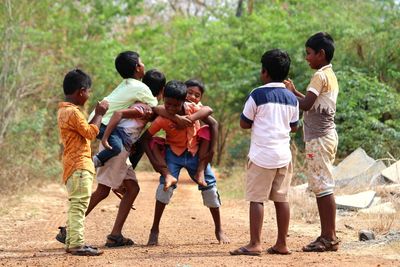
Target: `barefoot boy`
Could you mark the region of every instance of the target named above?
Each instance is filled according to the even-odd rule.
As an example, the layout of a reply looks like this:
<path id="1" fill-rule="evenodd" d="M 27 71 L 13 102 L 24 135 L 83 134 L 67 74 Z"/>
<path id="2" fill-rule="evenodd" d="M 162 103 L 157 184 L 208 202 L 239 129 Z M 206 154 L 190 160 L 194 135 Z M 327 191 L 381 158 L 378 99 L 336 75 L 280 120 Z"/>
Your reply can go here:
<path id="1" fill-rule="evenodd" d="M 337 79 L 330 63 L 334 54 L 334 42 L 331 36 L 327 33 L 319 32 L 310 37 L 305 44 L 306 50 L 306 58 L 311 68 L 317 70 L 313 76 L 308 86 L 306 96 L 297 90 L 291 80 L 285 81 L 287 87 L 298 97 L 300 109 L 304 111 L 304 134 L 306 157 L 308 183 L 311 190 L 315 193 L 321 224 L 321 232 L 319 237 L 314 241 L 303 247 L 303 251 L 308 252 L 338 251 L 340 241 L 336 235 L 336 228 L 335 224 L 336 216 L 336 207 L 334 195 L 334 183 L 332 171 L 338 144 L 338 137 L 335 126 L 334 119 L 336 111 L 336 102 L 339 90 Z"/>
<path id="2" fill-rule="evenodd" d="M 274 201 L 278 230 L 277 242 L 266 251 L 271 254 L 291 254 L 286 242 L 286 238 L 288 231 L 290 212 L 288 201 L 288 190 L 290 185 L 292 172 L 290 144 L 290 132 L 296 131 L 299 117 L 298 102 L 295 96 L 287 90 L 282 82 L 287 76 L 290 66 L 290 59 L 287 53 L 281 50 L 275 49 L 266 52 L 262 57 L 261 79 L 264 84 L 251 92 L 246 102 L 240 121 L 241 129 L 251 129 L 251 142 L 247 167 L 246 192 L 246 200 L 250 202 L 250 242 L 246 245 L 230 252 L 231 255 L 260 255 L 262 251 L 261 235 L 264 216 L 264 209 L 263 202 L 270 200 Z"/>
<path id="3" fill-rule="evenodd" d="M 63 82 L 63 86 L 65 97 L 65 102 L 59 103 L 59 108 L 57 116 L 61 139 L 64 146 L 63 157 L 63 180 L 66 185 L 68 193 L 69 203 L 66 240 L 65 239 L 66 251 L 74 255 L 85 256 L 95 256 L 103 253 L 98 249 L 84 244 L 84 225 L 85 213 L 87 209 L 91 193 L 93 177 L 95 172 L 91 156 L 90 140 L 94 139 L 98 133 L 102 117 L 108 109 L 108 105 L 107 100 L 97 104 L 94 117 L 88 124 L 79 107 L 83 106 L 89 97 L 91 84 L 91 80 L 89 76 L 78 68 L 69 72 L 65 77 Z"/>
<path id="4" fill-rule="evenodd" d="M 213 111 L 208 107 L 197 108 L 194 104 L 185 102 L 187 89 L 184 83 L 174 80 L 167 83 L 164 92 L 164 102 L 165 110 L 172 116 L 177 114 L 182 115 L 189 115 L 189 119 L 195 124 L 191 127 L 183 128 L 176 128 L 175 123 L 168 119 L 163 117 L 157 117 L 150 127 L 143 135 L 144 144 L 144 148 L 153 166 L 158 164 L 152 154 L 148 145 L 153 135 L 162 129 L 166 132 L 166 163 L 168 167 L 161 170 L 156 169 L 161 173 L 160 184 L 156 191 L 156 201 L 154 218 L 151 232 L 149 238 L 148 245 L 158 245 L 159 225 L 165 206 L 169 203 L 179 177 L 180 170 L 185 167 L 193 180 L 199 163 L 198 156 L 198 141 L 195 134 L 200 127 L 198 120 L 201 119 L 207 122 L 207 118 Z M 199 190 L 201 191 L 204 205 L 209 207 L 214 221 L 216 238 L 221 243 L 228 243 L 229 239 L 225 235 L 221 226 L 219 207 L 221 206 L 216 184 L 216 180 L 209 164 L 205 171 L 205 179 L 207 186 L 199 186 Z M 215 138 L 217 131 L 217 127 L 211 127 L 212 138 Z M 171 179 L 165 180 L 170 175 Z"/>

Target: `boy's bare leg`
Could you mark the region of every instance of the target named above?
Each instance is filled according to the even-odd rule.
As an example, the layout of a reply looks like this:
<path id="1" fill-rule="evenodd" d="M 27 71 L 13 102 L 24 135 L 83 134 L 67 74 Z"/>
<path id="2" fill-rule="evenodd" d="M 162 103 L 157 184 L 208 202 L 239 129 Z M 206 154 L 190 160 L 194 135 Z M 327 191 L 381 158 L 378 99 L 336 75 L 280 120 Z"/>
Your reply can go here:
<path id="1" fill-rule="evenodd" d="M 287 202 L 274 202 L 276 213 L 277 224 L 278 232 L 277 240 L 274 246 L 273 247 L 274 250 L 279 252 L 283 254 L 285 254 L 289 253 L 289 248 L 288 248 L 286 243 L 286 239 L 288 232 L 290 216 L 290 212 L 289 203 Z"/>
<path id="2" fill-rule="evenodd" d="M 209 151 L 209 147 L 210 143 L 208 140 L 202 139 L 201 139 L 199 147 L 198 155 L 199 161 L 196 173 L 194 177 L 195 181 L 200 185 L 203 186 L 207 186 L 207 184 L 205 180 L 204 172 L 207 165 L 209 163 L 207 159 L 207 155 Z"/>
<path id="3" fill-rule="evenodd" d="M 243 250 L 243 248 L 248 252 L 250 252 L 261 253 L 262 249 L 261 242 L 261 233 L 263 224 L 264 212 L 264 206 L 262 202 L 250 202 L 249 214 L 250 224 L 250 242 L 245 246 L 238 249 L 239 250 Z M 236 251 L 232 251 L 231 254 L 235 256 L 234 252 Z"/>
<path id="4" fill-rule="evenodd" d="M 153 148 L 152 152 L 155 159 L 160 165 L 165 166 L 161 172 L 162 174 L 165 178 L 164 189 L 162 190 L 166 191 L 169 189 L 168 188 L 176 184 L 178 180 L 169 173 L 165 159 L 165 157 L 161 151 L 165 148 L 163 147 L 159 147 L 162 145 L 157 145 Z"/>
<path id="5" fill-rule="evenodd" d="M 157 200 L 155 206 L 155 211 L 154 216 L 153 223 L 149 237 L 147 245 L 149 246 L 153 246 L 158 245 L 159 228 L 159 224 L 164 210 L 166 205 L 166 204 L 163 203 Z"/>
<path id="6" fill-rule="evenodd" d="M 132 180 L 124 180 L 123 183 L 126 189 L 126 191 L 121 200 L 118 211 L 117 215 L 113 228 L 110 235 L 117 236 L 122 234 L 122 228 L 131 209 L 131 207 L 138 194 L 140 190 L 139 186 L 136 181 Z"/>
<path id="7" fill-rule="evenodd" d="M 332 195 L 325 196 L 317 199 L 318 210 L 319 212 L 321 224 L 321 237 L 323 237 L 328 240 L 336 240 L 336 227 L 335 223 L 336 217 L 336 205 L 335 201 L 334 194 L 330 194 Z"/>
<path id="8" fill-rule="evenodd" d="M 230 241 L 228 237 L 225 234 L 222 229 L 221 223 L 220 214 L 219 208 L 209 208 L 212 215 L 215 226 L 215 233 L 216 237 L 219 242 L 219 244 L 226 244 L 230 243 Z"/>
<path id="9" fill-rule="evenodd" d="M 87 212 L 86 210 L 85 216 L 88 216 L 93 209 L 103 200 L 108 196 L 110 191 L 110 187 L 107 186 L 102 184 L 98 184 L 97 188 L 96 188 L 95 192 L 92 193 L 88 207 Z"/>

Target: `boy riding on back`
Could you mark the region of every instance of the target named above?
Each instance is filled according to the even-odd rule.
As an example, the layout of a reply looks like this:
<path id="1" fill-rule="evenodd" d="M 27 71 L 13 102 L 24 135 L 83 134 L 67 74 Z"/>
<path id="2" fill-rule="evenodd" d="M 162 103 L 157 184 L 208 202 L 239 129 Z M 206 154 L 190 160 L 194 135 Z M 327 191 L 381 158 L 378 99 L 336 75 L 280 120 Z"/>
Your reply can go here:
<path id="1" fill-rule="evenodd" d="M 207 186 L 204 175 L 204 171 L 208 163 L 211 163 L 215 149 L 216 143 L 216 138 L 211 140 L 210 126 L 205 123 L 197 132 L 197 138 L 199 142 L 199 148 L 198 152 L 199 162 L 196 174 L 195 173 L 194 180 L 195 182 L 202 186 Z M 187 88 L 186 102 L 187 101 L 194 104 L 200 108 L 203 106 L 201 102 L 205 89 L 204 84 L 198 80 L 191 79 L 184 82 Z M 154 156 L 158 160 L 156 161 L 165 164 L 165 139 L 158 137 L 154 137 L 150 143 L 150 147 Z M 217 122 L 212 116 L 208 116 L 208 120 L 212 128 L 213 127 L 219 127 Z M 184 119 L 187 118 L 187 115 L 182 116 L 176 115 L 170 119 L 174 121 L 179 117 Z M 182 126 L 176 126 L 184 128 L 192 125 L 192 123 Z"/>

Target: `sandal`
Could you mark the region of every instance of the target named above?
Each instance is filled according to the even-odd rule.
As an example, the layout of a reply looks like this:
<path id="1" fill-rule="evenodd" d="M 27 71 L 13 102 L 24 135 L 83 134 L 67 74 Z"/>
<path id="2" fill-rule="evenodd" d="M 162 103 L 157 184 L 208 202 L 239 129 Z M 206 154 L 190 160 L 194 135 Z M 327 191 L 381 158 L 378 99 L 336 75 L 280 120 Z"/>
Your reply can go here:
<path id="1" fill-rule="evenodd" d="M 105 245 L 105 246 L 110 247 L 131 246 L 135 244 L 135 242 L 134 241 L 121 235 L 116 235 L 118 236 L 112 235 L 111 234 L 107 236 L 107 241 Z"/>
<path id="2" fill-rule="evenodd" d="M 59 228 L 58 226 L 59 232 L 56 236 L 56 240 L 64 244 L 65 244 L 66 240 L 66 234 L 67 236 L 66 227 L 60 226 Z"/>
<path id="3" fill-rule="evenodd" d="M 305 252 L 320 252 L 333 251 L 337 251 L 339 247 L 339 243 L 342 241 L 338 238 L 337 238 L 334 240 L 329 240 L 325 238 L 321 237 L 318 237 L 317 239 L 306 246 L 305 246 L 301 249 Z"/>
<path id="4" fill-rule="evenodd" d="M 104 253 L 102 252 L 104 251 L 100 251 L 98 248 L 86 245 L 76 248 L 72 248 L 67 249 L 67 253 L 71 253 L 72 255 L 81 256 L 98 256 Z"/>
<path id="5" fill-rule="evenodd" d="M 120 199 L 124 198 L 123 197 L 123 194 L 125 193 L 120 192 L 119 189 L 112 189 L 112 192 Z M 131 209 L 134 210 L 136 210 L 136 208 L 134 204 L 133 203 Z"/>

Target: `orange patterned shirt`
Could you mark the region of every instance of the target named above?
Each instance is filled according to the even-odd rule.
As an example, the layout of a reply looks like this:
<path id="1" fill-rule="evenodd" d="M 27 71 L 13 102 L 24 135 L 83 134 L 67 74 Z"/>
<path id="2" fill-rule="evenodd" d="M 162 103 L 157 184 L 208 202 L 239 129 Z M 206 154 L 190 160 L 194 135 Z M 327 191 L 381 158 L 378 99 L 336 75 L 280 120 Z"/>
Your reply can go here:
<path id="1" fill-rule="evenodd" d="M 69 176 L 71 176 L 74 171 L 78 169 L 84 169 L 89 171 L 94 174 L 95 170 L 91 156 L 90 140 L 95 139 L 99 132 L 97 125 L 89 124 L 85 118 L 79 107 L 69 102 L 60 102 L 57 116 L 59 129 L 60 133 L 60 137 L 64 147 L 63 156 L 63 182 L 66 183 Z"/>

